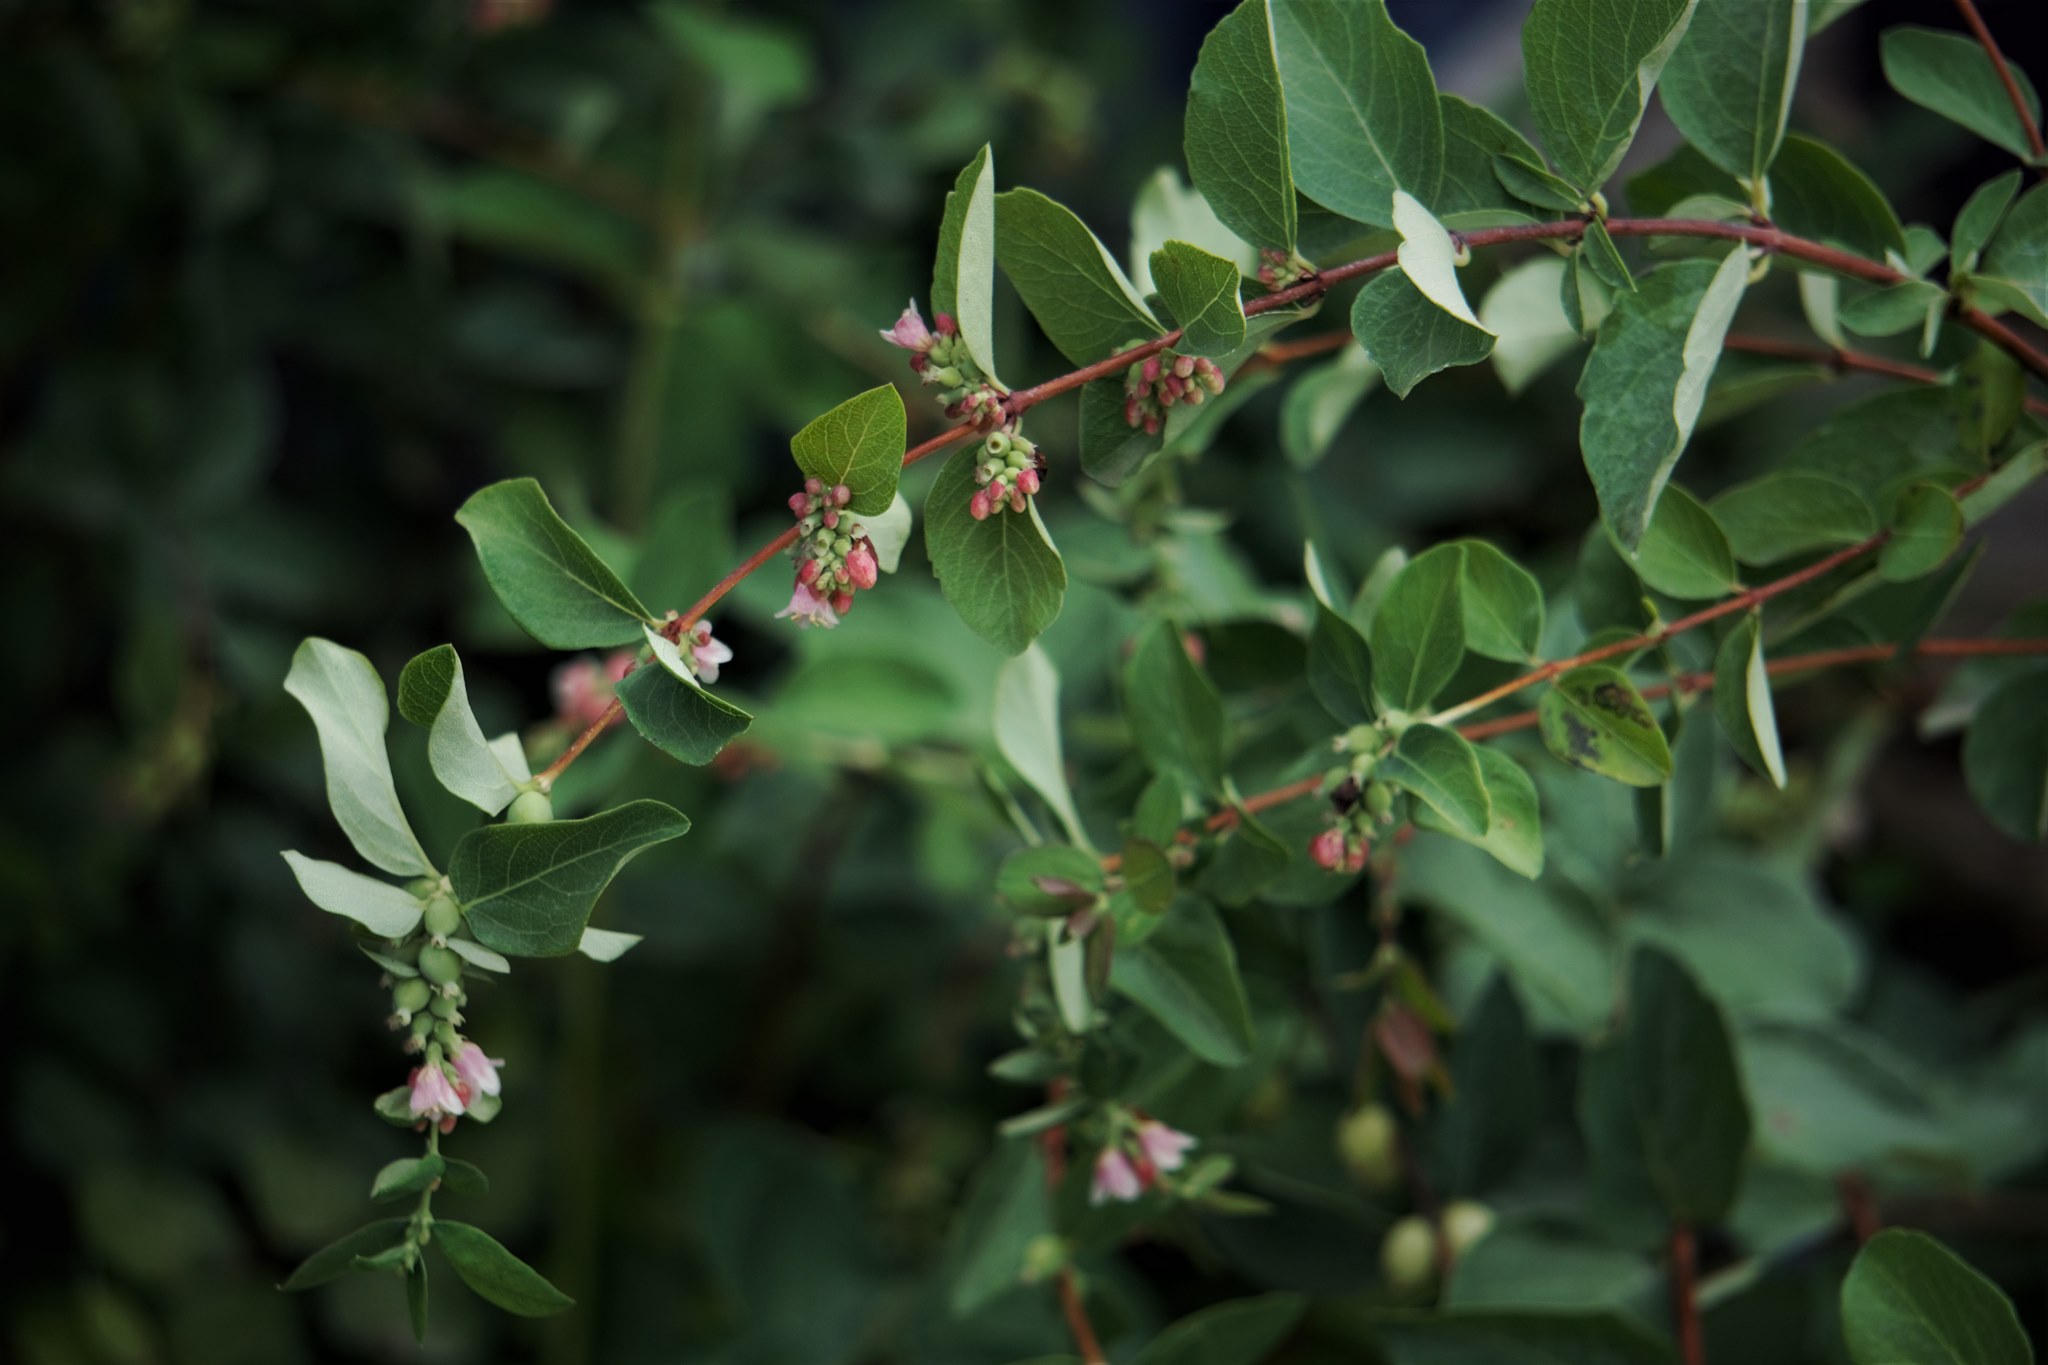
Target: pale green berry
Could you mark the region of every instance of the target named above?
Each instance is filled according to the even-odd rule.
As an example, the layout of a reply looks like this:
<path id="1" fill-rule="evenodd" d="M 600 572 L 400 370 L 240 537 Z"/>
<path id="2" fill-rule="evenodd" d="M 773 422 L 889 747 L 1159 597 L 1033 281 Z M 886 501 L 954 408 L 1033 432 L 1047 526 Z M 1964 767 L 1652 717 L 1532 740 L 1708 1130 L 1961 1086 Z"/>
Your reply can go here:
<path id="1" fill-rule="evenodd" d="M 1399 1177 L 1396 1143 L 1396 1125 L 1392 1113 L 1383 1105 L 1366 1104 L 1345 1115 L 1338 1128 L 1338 1147 L 1348 1169 L 1360 1184 L 1375 1191 L 1392 1189 Z"/>
<path id="2" fill-rule="evenodd" d="M 525 791 L 513 800 L 505 815 L 505 824 L 548 823 L 554 819 L 550 797 L 544 793 L 537 791 Z"/>
<path id="3" fill-rule="evenodd" d="M 420 950 L 418 965 L 422 976 L 426 981 L 435 985 L 446 985 L 459 981 L 462 974 L 462 960 L 452 949 L 427 945 Z"/>
<path id="4" fill-rule="evenodd" d="M 415 977 L 399 981 L 393 991 L 393 1008 L 408 1015 L 416 1014 L 427 1006 L 433 995 L 432 989 L 426 981 Z"/>
<path id="5" fill-rule="evenodd" d="M 1441 1220 L 1445 1239 L 1453 1259 L 1461 1256 L 1491 1231 L 1497 1220 L 1493 1210 L 1485 1204 L 1471 1200 L 1459 1200 L 1448 1205 L 1443 1211 Z"/>
<path id="6" fill-rule="evenodd" d="M 424 925 L 429 935 L 438 938 L 445 938 L 461 924 L 461 911 L 452 898 L 445 894 L 437 894 L 427 903 L 424 913 Z"/>
<path id="7" fill-rule="evenodd" d="M 1410 1215 L 1398 1220 L 1390 1229 L 1381 1247 L 1381 1265 L 1387 1279 L 1394 1288 L 1405 1293 L 1414 1293 L 1433 1282 L 1436 1270 L 1437 1233 L 1428 1220 L 1416 1215 Z"/>

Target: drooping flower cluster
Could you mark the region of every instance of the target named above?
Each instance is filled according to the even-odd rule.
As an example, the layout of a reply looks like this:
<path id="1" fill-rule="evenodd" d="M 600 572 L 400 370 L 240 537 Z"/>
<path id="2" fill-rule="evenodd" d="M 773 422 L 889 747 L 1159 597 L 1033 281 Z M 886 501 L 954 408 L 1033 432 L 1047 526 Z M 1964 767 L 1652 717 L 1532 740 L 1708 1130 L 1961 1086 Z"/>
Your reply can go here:
<path id="1" fill-rule="evenodd" d="M 1325 870 L 1349 874 L 1364 870 L 1371 853 L 1370 835 L 1375 824 L 1385 820 L 1391 811 L 1392 791 L 1385 783 L 1374 781 L 1362 790 L 1357 778 L 1348 776 L 1331 791 L 1332 824 L 1310 840 L 1309 851 L 1312 859 Z"/>
<path id="2" fill-rule="evenodd" d="M 1208 396 L 1222 393 L 1225 379 L 1219 367 L 1210 359 L 1179 354 L 1169 348 L 1149 357 L 1126 370 L 1124 416 L 1130 427 L 1142 427 L 1148 435 L 1157 435 L 1169 409 L 1177 403 L 1199 405 Z"/>
<path id="3" fill-rule="evenodd" d="M 1001 419 L 1003 393 L 976 364 L 953 316 L 942 312 L 935 315 L 934 325 L 928 329 L 913 298 L 894 326 L 880 333 L 887 341 L 912 353 L 908 362 L 925 385 L 940 388 L 938 399 L 949 418 L 970 420 L 980 424 L 994 424 Z"/>
<path id="4" fill-rule="evenodd" d="M 1112 1134 L 1095 1160 L 1091 1182 L 1090 1203 L 1098 1205 L 1111 1200 L 1132 1202 L 1157 1185 L 1162 1175 L 1179 1170 L 1185 1164 L 1187 1152 L 1196 1145 L 1196 1139 L 1138 1111 L 1117 1109 L 1111 1112 Z"/>
<path id="5" fill-rule="evenodd" d="M 497 1069 L 504 1061 L 490 1058 L 480 1046 L 460 1033 L 467 994 L 462 984 L 463 960 L 447 943 L 461 922 L 460 912 L 451 898 L 442 892 L 427 899 L 424 923 L 427 938 L 411 955 L 417 974 L 394 981 L 392 988 L 393 1012 L 388 1022 L 393 1029 L 407 1031 L 404 1051 L 422 1058 L 409 1074 L 397 1110 L 421 1124 L 438 1122 L 443 1132 L 451 1131 L 457 1118 L 471 1111 L 479 1096 L 497 1097 L 501 1089 Z"/>
<path id="6" fill-rule="evenodd" d="M 1033 443 L 1015 431 L 997 430 L 989 434 L 984 441 L 985 458 L 975 469 L 976 492 L 970 502 L 970 511 L 975 520 L 982 520 L 1005 509 L 1020 513 L 1026 509 L 1027 500 L 1039 491 L 1044 460 Z"/>
<path id="7" fill-rule="evenodd" d="M 815 477 L 806 480 L 804 491 L 790 496 L 789 507 L 798 519 L 799 534 L 791 552 L 798 565 L 792 598 L 777 618 L 792 618 L 801 626 L 833 627 L 852 604 L 854 592 L 874 587 L 881 567 L 865 527 L 846 511 L 853 495 L 845 483 L 826 487 Z"/>

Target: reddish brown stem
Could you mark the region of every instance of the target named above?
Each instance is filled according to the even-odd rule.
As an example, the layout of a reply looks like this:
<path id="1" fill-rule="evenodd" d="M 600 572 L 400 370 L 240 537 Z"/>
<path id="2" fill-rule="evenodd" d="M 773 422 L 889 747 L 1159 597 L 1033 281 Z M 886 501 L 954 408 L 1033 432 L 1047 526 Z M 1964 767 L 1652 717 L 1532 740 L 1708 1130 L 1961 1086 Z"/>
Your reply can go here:
<path id="1" fill-rule="evenodd" d="M 2019 86 L 2014 73 L 1984 21 L 1973 0 L 1955 0 L 1965 22 L 1987 54 L 2022 126 L 2035 162 L 2048 156 L 2048 145 L 2044 145 L 2042 131 Z"/>
<path id="2" fill-rule="evenodd" d="M 596 738 L 624 713 L 623 703 L 615 699 L 599 718 L 578 735 L 556 760 L 536 777 L 538 788 L 544 793 L 549 791 L 555 781 L 582 753 Z"/>
<path id="3" fill-rule="evenodd" d="M 1057 1287 L 1063 1313 L 1084 1365 L 1106 1365 L 1106 1357 L 1087 1314 L 1076 1273 L 1071 1265 L 1062 1266 L 1057 1276 Z"/>
<path id="4" fill-rule="evenodd" d="M 1673 1228 L 1669 1242 L 1671 1287 L 1675 1332 L 1683 1365 L 1705 1365 L 1706 1355 L 1697 1295 L 1697 1251 L 1694 1233 L 1690 1225 L 1680 1224 Z"/>
<path id="5" fill-rule="evenodd" d="M 1866 1243 L 1883 1230 L 1883 1222 L 1869 1183 L 1861 1171 L 1850 1169 L 1840 1173 L 1837 1178 L 1837 1189 L 1843 1213 L 1859 1244 Z"/>
<path id="6" fill-rule="evenodd" d="M 1836 667 L 1885 661 L 1898 657 L 1898 644 L 1879 644 L 1814 652 L 1767 661 L 1766 672 L 1772 677 Z M 1992 639 L 1932 639 L 1920 641 L 1911 652 L 1923 657 L 1952 657 L 2048 654 L 2048 639 L 2000 638 Z M 1532 710 L 1501 718 L 1459 727 L 1459 734 L 1474 742 L 1536 726 L 1539 712 Z M 1715 675 L 1707 671 L 1680 675 L 1673 682 L 1646 686 L 1640 695 L 1654 701 L 1677 691 L 1687 693 L 1710 690 L 1715 684 Z"/>
<path id="7" fill-rule="evenodd" d="M 1923 384 L 1944 383 L 1945 376 L 1934 370 L 1872 354 L 1754 336 L 1731 334 L 1725 338 L 1723 349 L 1825 366 L 1840 372 L 1866 372 Z M 2028 394 L 2024 400 L 2028 409 L 2048 416 L 2048 401 Z"/>
<path id="8" fill-rule="evenodd" d="M 755 570 L 790 547 L 798 539 L 799 529 L 792 525 L 758 550 L 722 579 L 681 616 L 679 623 L 681 629 L 688 630 L 713 606 Z"/>

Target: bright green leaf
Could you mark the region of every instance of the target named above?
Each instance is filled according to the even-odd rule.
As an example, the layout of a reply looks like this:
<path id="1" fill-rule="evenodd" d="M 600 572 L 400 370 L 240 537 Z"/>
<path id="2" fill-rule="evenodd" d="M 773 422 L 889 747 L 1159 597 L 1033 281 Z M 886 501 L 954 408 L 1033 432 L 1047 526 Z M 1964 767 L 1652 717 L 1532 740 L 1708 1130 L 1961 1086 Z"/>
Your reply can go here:
<path id="1" fill-rule="evenodd" d="M 283 687 L 304 707 L 318 732 L 330 809 L 359 855 L 382 870 L 399 875 L 422 875 L 434 871 L 398 803 L 385 744 L 390 704 L 382 680 L 366 656 L 316 637 L 300 642 Z"/>
<path id="2" fill-rule="evenodd" d="M 472 933 L 486 946 L 513 956 L 556 956 L 576 951 L 596 899 L 624 863 L 646 847 L 677 837 L 689 830 L 688 818 L 658 801 L 639 800 L 588 818 L 531 824 L 486 826 L 467 833 L 455 846 L 448 873 Z"/>
<path id="3" fill-rule="evenodd" d="M 1241 277 L 1235 263 L 1184 242 L 1171 240 L 1150 256 L 1151 273 L 1158 293 L 1184 332 L 1175 349 L 1188 354 L 1210 357 L 1225 357 L 1243 344 L 1247 327 L 1239 294 Z"/>
<path id="4" fill-rule="evenodd" d="M 1633 684 L 1617 669 L 1602 665 L 1578 668 L 1558 678 L 1539 704 L 1539 722 L 1543 739 L 1553 754 L 1569 763 L 1634 787 L 1656 786 L 1671 777 L 1672 761 L 1667 738 Z"/>
<path id="5" fill-rule="evenodd" d="M 924 510 L 926 551 L 947 601 L 974 632 L 1010 656 L 1021 653 L 1059 614 L 1067 583 L 1066 567 L 1047 536 L 1034 502 L 1021 514 L 1005 510 L 976 522 L 968 508 L 975 490 L 974 469 L 982 455 L 978 444 L 954 454 L 933 484 Z"/>
<path id="6" fill-rule="evenodd" d="M 845 483 L 853 496 L 848 508 L 857 515 L 879 515 L 889 510 L 899 481 L 906 438 L 906 417 L 901 395 L 894 385 L 884 384 L 843 402 L 807 424 L 791 438 L 791 453 L 804 476 L 817 478 L 827 487 Z"/>
<path id="7" fill-rule="evenodd" d="M 1532 881 L 1541 874 L 1544 864 L 1544 841 L 1537 790 L 1529 774 L 1511 758 L 1492 748 L 1474 745 L 1490 815 L 1483 833 L 1476 836 L 1436 812 L 1429 804 L 1419 804 L 1413 809 L 1417 827 L 1449 834 L 1486 851 L 1507 868 Z"/>

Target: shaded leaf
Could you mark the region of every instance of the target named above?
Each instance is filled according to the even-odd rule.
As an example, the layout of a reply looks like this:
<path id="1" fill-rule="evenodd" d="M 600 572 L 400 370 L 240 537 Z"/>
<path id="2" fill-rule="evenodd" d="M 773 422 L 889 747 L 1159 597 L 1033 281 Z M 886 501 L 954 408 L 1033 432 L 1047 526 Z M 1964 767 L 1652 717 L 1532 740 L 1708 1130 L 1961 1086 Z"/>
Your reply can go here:
<path id="1" fill-rule="evenodd" d="M 636 640 L 650 614 L 625 584 L 557 514 L 536 480 L 525 478 L 494 483 L 471 496 L 456 513 L 456 519 L 471 535 L 485 576 L 506 610 L 522 628 L 547 647 L 567 650 L 621 645 Z"/>
<path id="2" fill-rule="evenodd" d="M 1047 535 L 1034 503 L 1028 503 L 1024 514 L 1005 511 L 976 522 L 968 508 L 975 490 L 974 469 L 982 454 L 978 445 L 956 452 L 933 484 L 924 511 L 926 551 L 947 601 L 974 632 L 1010 656 L 1021 653 L 1059 614 L 1067 583 L 1065 565 Z"/>
<path id="3" fill-rule="evenodd" d="M 574 1306 L 574 1301 L 483 1231 L 468 1224 L 438 1219 L 433 1226 L 434 1245 L 438 1246 L 466 1285 L 481 1297 L 510 1313 L 531 1317 L 550 1316 Z"/>
<path id="4" fill-rule="evenodd" d="M 483 945 L 512 956 L 554 956 L 576 951 L 595 900 L 623 864 L 647 846 L 680 836 L 690 828 L 686 817 L 658 801 L 639 800 L 592 817 L 535 824 L 485 826 L 467 833 L 455 846 L 448 873 L 472 933 Z"/>
<path id="5" fill-rule="evenodd" d="M 1751 613 L 1729 632 L 1718 649 L 1715 668 L 1714 707 L 1717 719 L 1738 754 L 1749 767 L 1782 789 L 1787 782 L 1769 677 L 1766 670 L 1759 617 Z"/>
<path id="6" fill-rule="evenodd" d="M 1405 564 L 1393 578 L 1373 615 L 1369 634 L 1376 692 L 1388 708 L 1411 712 L 1427 705 L 1455 674 L 1466 648 L 1462 598 L 1463 552 L 1456 544 L 1435 547 Z"/>
<path id="7" fill-rule="evenodd" d="M 708 764 L 727 744 L 750 726 L 752 715 L 703 689 L 677 644 L 650 628 L 643 633 L 654 657 L 618 681 L 615 692 L 634 728 L 651 743 L 679 761 L 693 765 Z"/>

